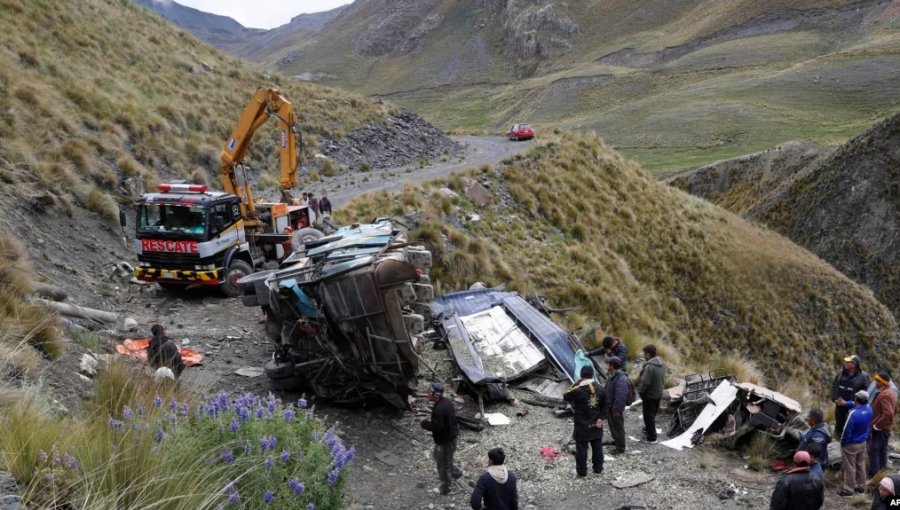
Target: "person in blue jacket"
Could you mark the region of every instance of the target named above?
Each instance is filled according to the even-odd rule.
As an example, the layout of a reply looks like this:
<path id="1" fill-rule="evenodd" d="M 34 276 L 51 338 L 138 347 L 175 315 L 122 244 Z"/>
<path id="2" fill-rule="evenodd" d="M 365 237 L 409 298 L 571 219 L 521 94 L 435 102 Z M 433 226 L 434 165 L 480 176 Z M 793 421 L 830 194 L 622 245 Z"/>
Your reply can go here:
<path id="1" fill-rule="evenodd" d="M 479 477 L 476 483 L 475 488 L 470 498 L 470 505 L 473 510 L 519 510 L 516 476 L 504 465 L 505 459 L 505 454 L 502 448 L 493 448 L 488 453 L 488 466 L 486 472 Z"/>
<path id="2" fill-rule="evenodd" d="M 626 443 L 625 438 L 624 415 L 630 384 L 628 377 L 623 368 L 623 361 L 619 358 L 614 356 L 607 359 L 609 378 L 606 387 L 606 392 L 607 421 L 614 444 L 613 455 L 621 455 L 625 453 Z"/>
<path id="3" fill-rule="evenodd" d="M 827 446 L 831 441 L 832 437 L 824 420 L 823 412 L 819 409 L 811 409 L 808 414 L 807 419 L 807 423 L 811 428 L 801 436 L 797 451 L 809 451 L 809 445 L 815 443 L 821 445 L 822 449 L 822 454 L 818 459 L 821 464 L 828 465 L 828 459 Z"/>
<path id="4" fill-rule="evenodd" d="M 866 485 L 866 448 L 872 416 L 872 410 L 868 403 L 868 393 L 864 390 L 858 390 L 854 396 L 854 402 L 847 402 L 839 398 L 838 405 L 847 407 L 849 411 L 841 438 L 842 471 L 844 480 L 843 488 L 838 494 L 842 496 L 850 496 L 855 493 L 864 493 Z"/>

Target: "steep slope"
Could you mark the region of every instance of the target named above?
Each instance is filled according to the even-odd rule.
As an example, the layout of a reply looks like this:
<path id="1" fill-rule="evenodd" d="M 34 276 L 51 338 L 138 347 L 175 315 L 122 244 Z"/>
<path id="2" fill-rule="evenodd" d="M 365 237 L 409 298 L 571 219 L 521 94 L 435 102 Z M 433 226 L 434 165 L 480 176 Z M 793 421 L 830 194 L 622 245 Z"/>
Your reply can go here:
<path id="1" fill-rule="evenodd" d="M 38 211 L 56 205 L 71 214 L 73 205 L 82 205 L 110 217 L 118 217 L 117 206 L 110 194 L 155 186 L 156 178 L 218 179 L 219 153 L 242 108 L 258 86 L 279 86 L 294 104 L 301 133 L 311 151 L 322 139 L 334 139 L 368 122 L 385 118 L 387 108 L 357 96 L 318 86 L 294 83 L 276 74 L 265 73 L 204 44 L 134 4 L 110 0 L 67 2 L 8 0 L 0 11 L 0 29 L 6 36 L 0 44 L 0 185 L 3 195 L 17 195 L 20 204 Z M 276 132 L 273 122 L 259 130 L 246 161 L 256 168 L 277 169 Z"/>
<path id="2" fill-rule="evenodd" d="M 605 331 L 623 333 L 631 331 L 663 343 L 674 344 L 689 360 L 689 365 L 703 369 L 715 353 L 753 357 L 776 382 L 793 375 L 811 382 L 832 372 L 846 352 L 861 352 L 867 363 L 896 363 L 898 342 L 897 322 L 866 288 L 848 279 L 822 260 L 777 234 L 754 225 L 731 213 L 660 183 L 592 135 L 569 135 L 536 147 L 525 156 L 471 172 L 470 176 L 488 188 L 494 201 L 480 209 L 464 198 L 450 198 L 438 188 L 448 185 L 462 194 L 469 185 L 458 178 L 423 189 L 411 188 L 396 196 L 378 194 L 352 204 L 347 217 L 355 220 L 382 214 L 405 215 L 410 223 L 418 222 L 417 239 L 427 243 L 437 257 L 431 274 L 437 289 L 465 288 L 476 280 L 548 296 L 553 306 L 580 306 L 583 312 L 569 324 L 599 323 Z"/>
<path id="3" fill-rule="evenodd" d="M 886 0 L 733 1 L 695 0 L 668 2 L 609 0 L 501 0 L 446 0 L 408 1 L 357 0 L 322 30 L 295 40 L 292 46 L 272 45 L 267 52 L 254 50 L 254 59 L 293 75 L 393 99 L 446 128 L 496 130 L 514 122 L 531 121 L 543 131 L 548 127 L 595 129 L 610 142 L 651 169 L 691 166 L 753 152 L 801 137 L 832 145 L 859 134 L 867 125 L 900 109 L 894 85 L 900 78 L 900 4 Z"/>
<path id="4" fill-rule="evenodd" d="M 900 114 L 880 123 L 865 133 L 830 152 L 812 148 L 798 157 L 771 157 L 772 152 L 779 155 L 791 152 L 780 148 L 758 155 L 699 168 L 673 178 L 670 183 L 691 193 L 708 199 L 746 217 L 762 222 L 809 249 L 855 280 L 871 287 L 878 298 L 900 318 L 900 239 L 896 234 L 900 228 L 900 128 Z"/>
<path id="5" fill-rule="evenodd" d="M 241 48 L 258 35 L 263 34 L 264 30 L 246 28 L 230 17 L 207 13 L 178 3 L 172 0 L 135 0 L 139 4 L 158 14 L 165 19 L 181 27 L 204 41 L 233 53 L 240 53 Z"/>

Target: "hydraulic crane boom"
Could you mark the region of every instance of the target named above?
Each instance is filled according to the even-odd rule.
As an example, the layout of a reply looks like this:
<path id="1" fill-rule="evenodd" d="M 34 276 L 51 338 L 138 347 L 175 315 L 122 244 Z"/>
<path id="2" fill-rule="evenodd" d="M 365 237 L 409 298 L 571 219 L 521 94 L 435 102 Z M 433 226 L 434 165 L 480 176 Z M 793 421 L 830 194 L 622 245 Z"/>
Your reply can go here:
<path id="1" fill-rule="evenodd" d="M 244 109 L 220 156 L 224 190 L 237 196 L 242 200 L 240 205 L 242 217 L 249 219 L 254 216 L 256 211 L 250 183 L 245 180 L 243 185 L 239 185 L 236 174 L 236 167 L 243 164 L 245 154 L 255 131 L 273 115 L 278 119 L 279 136 L 278 143 L 280 158 L 280 188 L 284 192 L 297 186 L 296 173 L 298 146 L 298 138 L 294 128 L 294 117 L 291 103 L 276 89 L 259 88 Z"/>

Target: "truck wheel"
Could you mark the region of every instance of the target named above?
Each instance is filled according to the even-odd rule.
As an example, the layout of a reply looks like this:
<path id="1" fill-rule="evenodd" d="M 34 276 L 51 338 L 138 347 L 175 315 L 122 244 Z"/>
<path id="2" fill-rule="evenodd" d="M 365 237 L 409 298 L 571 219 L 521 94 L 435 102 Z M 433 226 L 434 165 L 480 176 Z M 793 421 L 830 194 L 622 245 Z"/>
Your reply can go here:
<path id="1" fill-rule="evenodd" d="M 257 307 L 262 305 L 259 302 L 256 294 L 244 294 L 240 296 L 242 304 L 247 307 Z"/>
<path id="2" fill-rule="evenodd" d="M 296 252 L 301 251 L 301 249 L 305 243 L 315 241 L 324 237 L 324 233 L 316 228 L 306 227 L 294 232 L 291 242 L 292 251 Z"/>
<path id="3" fill-rule="evenodd" d="M 232 261 L 227 269 L 224 279 L 220 286 L 223 293 L 228 297 L 237 297 L 241 295 L 241 291 L 237 283 L 243 277 L 253 273 L 253 268 L 247 262 L 237 259 Z"/>

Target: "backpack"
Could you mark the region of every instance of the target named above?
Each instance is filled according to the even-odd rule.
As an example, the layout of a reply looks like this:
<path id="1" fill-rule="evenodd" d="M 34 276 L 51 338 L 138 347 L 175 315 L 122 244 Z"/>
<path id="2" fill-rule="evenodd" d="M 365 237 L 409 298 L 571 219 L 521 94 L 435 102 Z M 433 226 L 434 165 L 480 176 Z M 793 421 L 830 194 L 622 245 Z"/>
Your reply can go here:
<path id="1" fill-rule="evenodd" d="M 635 402 L 636 398 L 635 389 L 631 380 L 627 375 L 623 374 L 627 384 L 627 394 L 625 403 L 628 407 Z"/>

